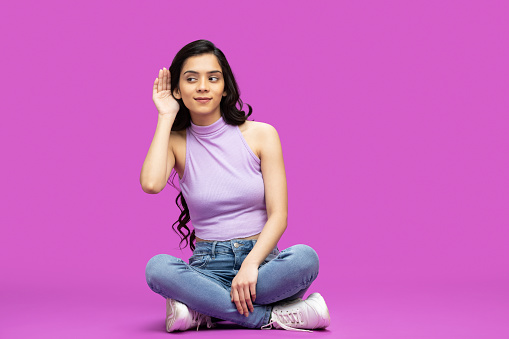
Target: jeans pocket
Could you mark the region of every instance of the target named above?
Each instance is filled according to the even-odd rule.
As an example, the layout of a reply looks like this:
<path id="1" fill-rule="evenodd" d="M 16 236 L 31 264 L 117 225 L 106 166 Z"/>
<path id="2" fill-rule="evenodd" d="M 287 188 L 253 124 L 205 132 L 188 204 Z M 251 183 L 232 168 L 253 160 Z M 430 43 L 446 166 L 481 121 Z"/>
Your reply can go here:
<path id="1" fill-rule="evenodd" d="M 206 266 L 210 259 L 210 255 L 206 254 L 200 254 L 198 255 L 192 255 L 190 259 L 189 260 L 189 265 L 196 268 L 203 268 Z"/>

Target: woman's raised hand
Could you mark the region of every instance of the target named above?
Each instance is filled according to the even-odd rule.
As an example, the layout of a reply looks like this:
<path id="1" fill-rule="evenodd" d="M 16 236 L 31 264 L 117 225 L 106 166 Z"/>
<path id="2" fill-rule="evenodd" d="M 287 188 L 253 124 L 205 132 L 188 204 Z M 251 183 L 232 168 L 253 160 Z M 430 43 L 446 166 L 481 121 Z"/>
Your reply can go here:
<path id="1" fill-rule="evenodd" d="M 169 70 L 165 68 L 159 70 L 158 78 L 155 79 L 153 87 L 153 100 L 160 115 L 169 115 L 176 116 L 178 112 L 180 107 L 178 102 L 173 96 L 171 92 L 171 87 L 170 83 L 171 77 Z"/>

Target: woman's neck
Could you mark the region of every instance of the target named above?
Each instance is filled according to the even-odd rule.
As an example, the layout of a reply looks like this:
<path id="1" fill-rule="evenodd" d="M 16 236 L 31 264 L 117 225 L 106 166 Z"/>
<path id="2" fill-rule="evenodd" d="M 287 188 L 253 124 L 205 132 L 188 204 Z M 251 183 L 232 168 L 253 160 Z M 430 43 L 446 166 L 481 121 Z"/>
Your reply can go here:
<path id="1" fill-rule="evenodd" d="M 213 123 L 218 121 L 221 117 L 221 115 L 220 111 L 218 111 L 213 113 L 207 114 L 199 114 L 190 112 L 191 116 L 191 120 L 195 125 L 202 126 L 207 126 L 213 124 Z"/>

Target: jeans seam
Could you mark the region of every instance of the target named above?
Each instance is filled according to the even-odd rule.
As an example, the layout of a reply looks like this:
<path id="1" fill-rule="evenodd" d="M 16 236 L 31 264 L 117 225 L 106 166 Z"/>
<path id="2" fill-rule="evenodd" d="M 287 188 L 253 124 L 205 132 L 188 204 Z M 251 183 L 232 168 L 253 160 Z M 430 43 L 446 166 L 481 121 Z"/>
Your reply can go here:
<path id="1" fill-rule="evenodd" d="M 269 323 L 273 307 L 274 306 L 268 305 L 267 304 L 265 315 L 262 320 L 262 325 L 263 326 Z M 260 327 L 261 327 L 261 326 L 257 326 Z"/>

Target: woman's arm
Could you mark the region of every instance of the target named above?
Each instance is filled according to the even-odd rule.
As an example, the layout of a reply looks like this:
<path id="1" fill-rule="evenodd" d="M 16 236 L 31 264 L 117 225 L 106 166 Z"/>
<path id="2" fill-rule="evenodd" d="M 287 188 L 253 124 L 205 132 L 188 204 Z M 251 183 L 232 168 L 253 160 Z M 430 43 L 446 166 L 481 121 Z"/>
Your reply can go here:
<path id="1" fill-rule="evenodd" d="M 179 109 L 179 105 L 175 98 L 171 95 L 170 86 L 171 76 L 168 69 L 164 68 L 159 70 L 159 76 L 155 79 L 153 87 L 153 100 L 159 113 L 157 127 L 151 144 L 141 170 L 140 177 L 140 183 L 143 190 L 147 193 L 158 193 L 165 187 L 172 169 L 175 164 L 175 159 L 171 143 L 171 129 Z"/>
<path id="2" fill-rule="evenodd" d="M 172 168 L 175 166 L 175 159 L 171 143 L 171 129 L 175 118 L 171 116 L 159 114 L 156 130 L 151 144 L 148 151 L 140 173 L 140 183 L 144 192 L 154 194 L 159 193 L 165 186 Z"/>
<path id="3" fill-rule="evenodd" d="M 262 142 L 260 148 L 261 169 L 263 177 L 265 194 L 265 198 L 268 220 L 259 236 L 255 245 L 243 262 L 243 265 L 252 265 L 258 267 L 264 260 L 277 244 L 287 227 L 288 201 L 287 184 L 281 143 L 277 132 L 275 128 L 268 124 L 261 124 L 259 137 Z"/>
<path id="4" fill-rule="evenodd" d="M 257 139 L 261 141 L 260 151 L 261 169 L 263 177 L 265 193 L 265 199 L 268 219 L 253 248 L 243 262 L 238 273 L 232 282 L 231 295 L 231 300 L 235 303 L 240 314 L 248 315 L 248 309 L 253 312 L 252 302 L 256 300 L 256 286 L 259 266 L 278 243 L 287 226 L 288 203 L 287 185 L 281 143 L 277 131 L 273 126 L 266 124 L 262 124 L 259 128 Z"/>

